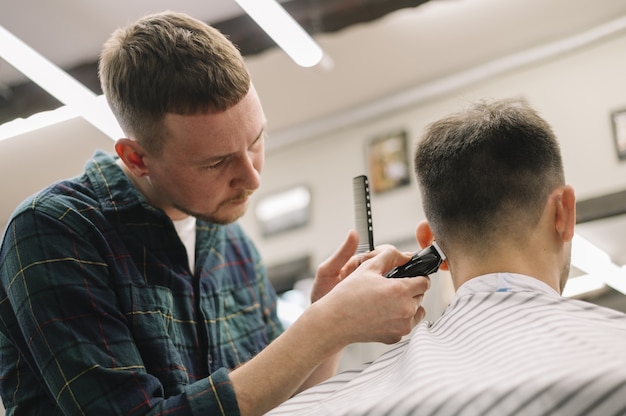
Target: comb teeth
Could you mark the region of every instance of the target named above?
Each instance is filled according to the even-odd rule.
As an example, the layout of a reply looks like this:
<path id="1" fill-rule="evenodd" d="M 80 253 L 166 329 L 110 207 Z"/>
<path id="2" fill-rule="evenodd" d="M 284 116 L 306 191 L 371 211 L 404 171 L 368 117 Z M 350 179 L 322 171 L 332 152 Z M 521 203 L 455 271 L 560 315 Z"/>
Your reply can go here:
<path id="1" fill-rule="evenodd" d="M 359 241 L 357 249 L 357 253 L 362 253 L 370 251 L 374 249 L 373 236 L 373 228 L 371 210 L 369 183 L 367 176 L 361 175 L 353 178 L 354 211 L 355 213 L 355 226 L 359 236 Z"/>

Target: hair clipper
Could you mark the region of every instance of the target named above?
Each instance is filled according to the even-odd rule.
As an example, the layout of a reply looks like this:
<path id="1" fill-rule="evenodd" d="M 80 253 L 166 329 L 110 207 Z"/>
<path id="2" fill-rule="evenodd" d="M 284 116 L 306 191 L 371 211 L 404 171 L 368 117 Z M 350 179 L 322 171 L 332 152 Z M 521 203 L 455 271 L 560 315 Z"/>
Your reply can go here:
<path id="1" fill-rule="evenodd" d="M 435 241 L 432 245 L 414 254 L 410 260 L 406 263 L 393 269 L 384 276 L 388 278 L 400 278 L 407 277 L 426 276 L 436 272 L 446 257 L 444 253 Z"/>

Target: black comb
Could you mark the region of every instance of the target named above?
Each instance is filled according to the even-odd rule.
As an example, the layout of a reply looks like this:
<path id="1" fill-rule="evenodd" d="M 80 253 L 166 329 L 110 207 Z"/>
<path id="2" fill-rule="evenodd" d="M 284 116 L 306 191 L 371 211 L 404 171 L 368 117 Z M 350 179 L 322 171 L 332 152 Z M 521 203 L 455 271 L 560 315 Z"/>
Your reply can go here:
<path id="1" fill-rule="evenodd" d="M 369 183 L 368 179 L 366 175 L 361 175 L 353 178 L 353 192 L 354 200 L 355 226 L 359 236 L 359 243 L 357 249 L 357 253 L 362 253 L 370 251 L 374 249 L 373 229 L 371 210 Z"/>

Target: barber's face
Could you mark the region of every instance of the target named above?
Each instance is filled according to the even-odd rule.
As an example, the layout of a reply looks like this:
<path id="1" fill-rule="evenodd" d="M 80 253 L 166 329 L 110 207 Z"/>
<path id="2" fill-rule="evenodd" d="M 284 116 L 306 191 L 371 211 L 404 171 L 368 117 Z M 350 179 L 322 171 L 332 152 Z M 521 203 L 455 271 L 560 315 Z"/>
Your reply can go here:
<path id="1" fill-rule="evenodd" d="M 151 203 L 166 211 L 173 220 L 188 214 L 207 221 L 224 224 L 235 221 L 245 213 L 250 195 L 260 186 L 260 174 L 264 161 L 265 117 L 256 90 L 252 86 L 249 93 L 235 106 L 223 112 L 197 115 L 185 115 L 167 114 L 163 122 L 167 133 L 162 151 L 159 155 L 144 157 L 152 192 Z"/>

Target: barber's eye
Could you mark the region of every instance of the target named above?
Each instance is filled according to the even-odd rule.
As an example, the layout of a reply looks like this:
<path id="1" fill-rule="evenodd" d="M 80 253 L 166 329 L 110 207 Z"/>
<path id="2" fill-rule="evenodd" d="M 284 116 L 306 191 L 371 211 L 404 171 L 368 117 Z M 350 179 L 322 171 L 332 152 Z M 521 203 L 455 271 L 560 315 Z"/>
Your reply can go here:
<path id="1" fill-rule="evenodd" d="M 206 169 L 210 170 L 212 169 L 216 169 L 224 165 L 226 161 L 226 159 L 222 159 L 217 162 L 210 165 L 206 166 Z"/>
<path id="2" fill-rule="evenodd" d="M 255 150 L 259 148 L 267 137 L 267 134 L 268 133 L 264 132 L 249 146 L 249 150 Z"/>

